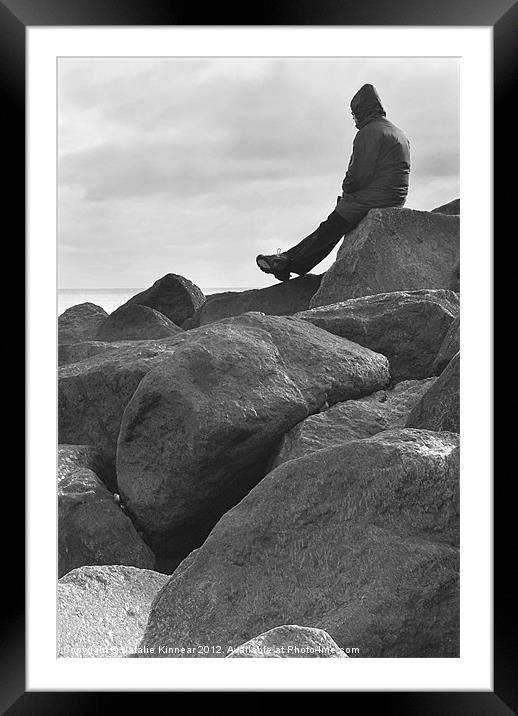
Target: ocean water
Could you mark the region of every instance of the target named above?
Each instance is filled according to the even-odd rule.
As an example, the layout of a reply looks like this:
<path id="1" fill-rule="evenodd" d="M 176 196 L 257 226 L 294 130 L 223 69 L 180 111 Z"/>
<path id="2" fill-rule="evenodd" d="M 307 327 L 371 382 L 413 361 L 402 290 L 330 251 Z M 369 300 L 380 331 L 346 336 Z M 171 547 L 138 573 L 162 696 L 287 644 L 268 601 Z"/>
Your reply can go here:
<path id="1" fill-rule="evenodd" d="M 134 295 L 145 289 L 143 288 L 115 288 L 111 289 L 80 288 L 76 289 L 58 289 L 58 316 L 67 309 L 74 305 L 86 302 L 93 303 L 102 307 L 107 313 L 111 313 L 123 304 Z M 205 295 L 216 293 L 221 293 L 227 291 L 241 291 L 248 290 L 250 287 L 200 287 Z"/>

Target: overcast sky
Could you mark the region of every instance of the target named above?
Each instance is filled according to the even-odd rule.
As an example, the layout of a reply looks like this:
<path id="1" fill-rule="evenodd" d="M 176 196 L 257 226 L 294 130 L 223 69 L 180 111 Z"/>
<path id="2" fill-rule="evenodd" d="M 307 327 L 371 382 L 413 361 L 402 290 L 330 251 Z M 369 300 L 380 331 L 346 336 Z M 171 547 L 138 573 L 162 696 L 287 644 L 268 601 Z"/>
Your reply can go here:
<path id="1" fill-rule="evenodd" d="M 204 59 L 64 58 L 58 63 L 58 236 L 59 284 L 61 288 L 146 287 L 168 271 L 186 276 L 201 287 L 261 287 L 276 282 L 255 266 L 255 255 L 286 249 L 311 232 L 334 208 L 346 170 L 356 129 L 350 116 L 349 99 L 367 81 L 377 87 L 389 119 L 405 131 L 411 143 L 411 176 L 407 207 L 428 210 L 459 196 L 459 71 L 457 59 L 383 58 Z M 324 272 L 336 254 L 336 250 L 313 271 Z"/>

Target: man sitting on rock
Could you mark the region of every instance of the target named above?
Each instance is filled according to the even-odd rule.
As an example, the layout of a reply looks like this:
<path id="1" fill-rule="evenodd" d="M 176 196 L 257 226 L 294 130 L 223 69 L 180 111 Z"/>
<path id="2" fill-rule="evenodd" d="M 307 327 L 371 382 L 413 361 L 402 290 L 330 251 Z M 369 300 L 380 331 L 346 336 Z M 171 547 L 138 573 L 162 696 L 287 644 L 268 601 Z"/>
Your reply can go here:
<path id="1" fill-rule="evenodd" d="M 379 96 L 373 85 L 365 84 L 355 94 L 350 103 L 353 119 L 358 130 L 353 143 L 353 150 L 342 186 L 343 193 L 333 211 L 319 227 L 295 246 L 284 252 L 278 251 L 277 255 L 257 255 L 256 262 L 262 271 L 273 274 L 279 281 L 289 281 L 292 272 L 299 275 L 306 274 L 329 254 L 343 236 L 349 233 L 372 208 L 403 206 L 407 197 L 410 167 L 410 144 L 403 131 L 388 120 Z"/>

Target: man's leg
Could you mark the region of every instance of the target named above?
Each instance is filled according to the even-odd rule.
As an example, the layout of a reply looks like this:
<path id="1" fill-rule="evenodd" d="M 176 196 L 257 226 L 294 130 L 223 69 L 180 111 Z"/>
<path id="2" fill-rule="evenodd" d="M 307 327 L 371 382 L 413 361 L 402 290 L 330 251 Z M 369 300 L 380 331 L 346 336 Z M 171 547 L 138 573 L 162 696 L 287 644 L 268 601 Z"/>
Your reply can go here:
<path id="1" fill-rule="evenodd" d="M 360 210 L 348 212 L 345 217 L 333 210 L 326 220 L 321 223 L 318 228 L 295 246 L 283 253 L 289 260 L 288 267 L 291 272 L 303 275 L 307 273 L 329 254 L 344 235 L 350 232 L 361 220 L 367 214 L 368 208 L 364 211 Z"/>

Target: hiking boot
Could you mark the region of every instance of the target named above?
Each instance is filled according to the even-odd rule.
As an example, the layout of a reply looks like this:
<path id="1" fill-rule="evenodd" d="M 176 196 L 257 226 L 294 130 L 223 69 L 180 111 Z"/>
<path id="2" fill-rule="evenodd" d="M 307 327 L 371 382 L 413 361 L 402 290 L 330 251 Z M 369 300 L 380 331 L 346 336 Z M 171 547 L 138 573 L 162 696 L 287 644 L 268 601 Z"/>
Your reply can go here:
<path id="1" fill-rule="evenodd" d="M 277 255 L 258 255 L 256 258 L 256 262 L 259 268 L 264 272 L 273 274 L 276 279 L 280 281 L 287 281 L 291 278 L 291 274 L 288 268 L 290 260 L 286 255 L 278 251 Z"/>

